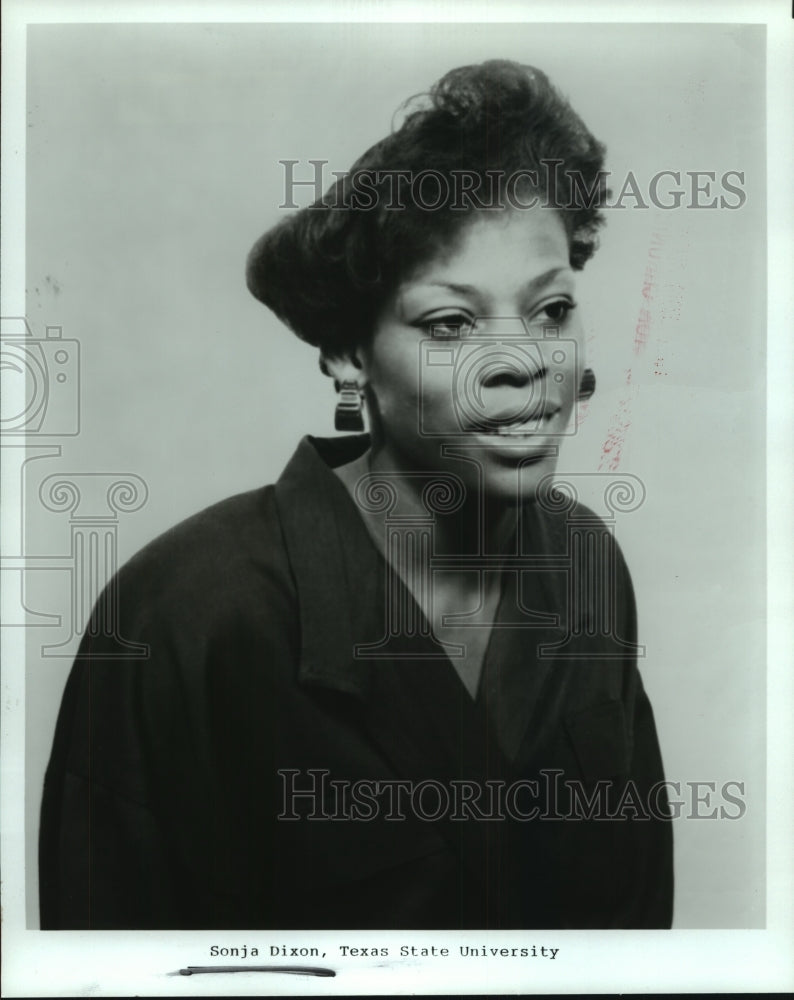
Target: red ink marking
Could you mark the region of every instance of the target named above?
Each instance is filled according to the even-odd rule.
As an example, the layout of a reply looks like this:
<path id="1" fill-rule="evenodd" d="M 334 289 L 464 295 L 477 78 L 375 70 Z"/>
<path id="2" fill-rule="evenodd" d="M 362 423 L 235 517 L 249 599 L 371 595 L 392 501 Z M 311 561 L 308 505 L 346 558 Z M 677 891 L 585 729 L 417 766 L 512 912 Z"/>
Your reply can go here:
<path id="1" fill-rule="evenodd" d="M 644 298 L 649 301 L 654 298 L 653 294 L 655 274 L 655 269 L 650 264 L 646 268 L 642 292 Z"/>
<path id="2" fill-rule="evenodd" d="M 598 471 L 617 471 L 619 466 L 625 441 L 626 433 L 631 424 L 630 417 L 632 370 L 630 367 L 626 373 L 626 389 L 619 400 L 618 411 L 613 416 L 609 432 L 602 448 L 602 454 Z"/>
<path id="3" fill-rule="evenodd" d="M 653 321 L 653 317 L 650 307 L 655 298 L 657 275 L 657 261 L 665 238 L 662 232 L 654 232 L 651 238 L 641 294 L 644 301 L 639 311 L 634 331 L 633 354 L 639 358 L 647 345 Z M 631 424 L 630 414 L 633 395 L 631 391 L 632 369 L 628 368 L 626 375 L 626 390 L 620 398 L 617 412 L 613 415 L 607 437 L 603 445 L 598 471 L 618 471 L 627 432 Z"/>
<path id="4" fill-rule="evenodd" d="M 650 312 L 643 307 L 640 311 L 635 329 L 634 348 L 634 353 L 638 355 L 647 344 L 652 319 Z"/>

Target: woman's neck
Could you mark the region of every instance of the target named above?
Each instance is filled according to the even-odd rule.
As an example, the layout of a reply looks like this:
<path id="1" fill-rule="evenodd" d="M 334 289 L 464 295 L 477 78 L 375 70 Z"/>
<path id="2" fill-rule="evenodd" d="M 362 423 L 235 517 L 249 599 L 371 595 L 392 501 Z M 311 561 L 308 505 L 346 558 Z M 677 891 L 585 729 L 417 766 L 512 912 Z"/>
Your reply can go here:
<path id="1" fill-rule="evenodd" d="M 386 519 L 425 519 L 431 515 L 433 522 L 433 551 L 435 555 L 493 555 L 508 554 L 521 510 L 519 506 L 482 495 L 476 490 L 463 490 L 461 496 L 452 496 L 460 479 L 460 469 L 449 462 L 449 468 L 426 471 L 401 469 L 383 458 L 381 454 L 370 449 L 356 459 L 333 470 L 351 495 L 369 531 L 379 548 L 383 550 Z M 372 503 L 372 497 L 383 499 L 385 495 L 381 488 L 389 493 L 388 502 Z M 436 491 L 429 489 L 435 483 Z"/>

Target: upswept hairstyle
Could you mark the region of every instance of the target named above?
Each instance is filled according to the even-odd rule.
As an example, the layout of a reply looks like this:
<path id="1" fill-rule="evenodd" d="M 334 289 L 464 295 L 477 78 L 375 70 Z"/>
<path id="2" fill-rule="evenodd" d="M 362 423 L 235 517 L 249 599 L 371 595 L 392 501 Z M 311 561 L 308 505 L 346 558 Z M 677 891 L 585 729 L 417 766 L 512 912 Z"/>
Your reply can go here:
<path id="1" fill-rule="evenodd" d="M 426 94 L 408 100 L 403 125 L 372 147 L 315 203 L 294 213 L 260 237 L 247 258 L 247 287 L 296 334 L 331 357 L 340 356 L 368 340 L 383 302 L 411 272 L 439 253 L 450 252 L 474 212 L 501 209 L 532 192 L 561 215 L 568 234 L 571 267 L 581 269 L 597 247 L 596 233 L 604 218 L 598 208 L 605 196 L 604 149 L 542 71 L 510 61 L 495 60 L 451 70 Z M 463 172 L 483 186 L 468 198 L 448 199 L 443 206 L 426 207 L 446 182 L 453 191 Z M 433 175 L 419 199 L 406 190 L 395 198 L 396 171 L 405 185 L 422 172 Z M 490 203 L 483 209 L 484 193 L 490 191 Z M 505 202 L 512 176 L 515 190 Z"/>

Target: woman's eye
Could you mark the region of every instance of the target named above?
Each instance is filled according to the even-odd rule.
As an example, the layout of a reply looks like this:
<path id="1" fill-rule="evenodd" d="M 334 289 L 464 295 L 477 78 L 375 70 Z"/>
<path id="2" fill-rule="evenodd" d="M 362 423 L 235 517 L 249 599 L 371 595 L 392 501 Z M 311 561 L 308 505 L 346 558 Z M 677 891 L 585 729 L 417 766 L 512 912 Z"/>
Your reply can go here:
<path id="1" fill-rule="evenodd" d="M 539 315 L 552 321 L 558 323 L 564 322 L 572 310 L 576 308 L 575 304 L 569 300 L 561 299 L 549 303 L 543 306 Z"/>
<path id="2" fill-rule="evenodd" d="M 434 317 L 421 323 L 424 329 L 430 337 L 435 337 L 445 339 L 456 338 L 466 335 L 472 324 L 472 320 L 464 314 L 455 314 L 446 316 Z"/>

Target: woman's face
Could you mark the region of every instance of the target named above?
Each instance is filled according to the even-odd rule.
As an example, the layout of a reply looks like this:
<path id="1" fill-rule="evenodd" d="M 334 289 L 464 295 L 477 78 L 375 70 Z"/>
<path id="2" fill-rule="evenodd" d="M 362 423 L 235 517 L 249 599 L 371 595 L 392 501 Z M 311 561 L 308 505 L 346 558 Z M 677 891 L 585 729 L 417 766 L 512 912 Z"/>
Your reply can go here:
<path id="1" fill-rule="evenodd" d="M 450 254 L 435 258 L 404 281 L 379 315 L 371 342 L 358 353 L 366 380 L 373 435 L 374 464 L 381 469 L 439 471 L 452 469 L 473 485 L 478 469 L 485 492 L 510 500 L 531 498 L 540 480 L 555 469 L 558 448 L 567 430 L 583 368 L 581 323 L 575 310 L 574 287 L 566 231 L 557 212 L 540 208 L 480 215 L 466 225 Z"/>

